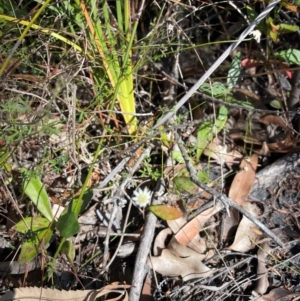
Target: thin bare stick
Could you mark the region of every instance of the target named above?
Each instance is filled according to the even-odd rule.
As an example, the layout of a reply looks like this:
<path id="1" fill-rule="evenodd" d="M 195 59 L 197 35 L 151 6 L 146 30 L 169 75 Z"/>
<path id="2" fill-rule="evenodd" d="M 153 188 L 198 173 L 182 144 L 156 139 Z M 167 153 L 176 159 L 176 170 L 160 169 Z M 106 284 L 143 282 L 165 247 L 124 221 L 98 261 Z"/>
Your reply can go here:
<path id="1" fill-rule="evenodd" d="M 154 236 L 155 227 L 157 219 L 153 213 L 149 211 L 147 214 L 145 222 L 145 227 L 143 233 L 141 237 L 140 243 L 135 262 L 135 266 L 134 268 L 132 284 L 129 297 L 129 301 L 140 301 L 140 295 L 144 281 L 145 276 L 147 272 L 146 263 L 147 259 L 152 243 Z M 156 198 L 156 194 L 155 192 L 159 191 L 161 184 L 161 180 L 157 184 L 153 197 L 153 201 L 152 204 L 154 204 L 158 201 L 154 198 Z"/>

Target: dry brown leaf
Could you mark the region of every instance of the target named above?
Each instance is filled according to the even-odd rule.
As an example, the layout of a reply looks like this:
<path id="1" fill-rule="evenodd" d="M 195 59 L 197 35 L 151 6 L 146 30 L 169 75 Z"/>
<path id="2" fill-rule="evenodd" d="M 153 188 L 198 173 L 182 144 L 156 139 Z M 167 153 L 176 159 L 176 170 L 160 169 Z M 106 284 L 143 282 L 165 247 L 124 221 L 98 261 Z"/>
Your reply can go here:
<path id="1" fill-rule="evenodd" d="M 275 115 L 267 115 L 260 118 L 260 122 L 261 122 L 267 125 L 272 124 L 277 125 L 289 132 L 291 131 L 291 130 L 287 123 L 282 117 Z"/>
<path id="2" fill-rule="evenodd" d="M 174 255 L 181 257 L 187 257 L 191 256 L 198 257 L 198 260 L 201 261 L 207 256 L 200 253 L 201 250 L 194 250 L 186 246 L 184 246 L 177 242 L 176 238 L 174 237 L 172 237 L 168 245 L 167 249 L 171 251 Z M 206 249 L 206 246 L 205 247 Z"/>
<path id="3" fill-rule="evenodd" d="M 168 226 L 172 231 L 175 234 L 186 224 L 187 220 L 187 218 L 182 216 L 182 217 L 179 218 L 175 220 L 168 220 L 167 222 Z"/>
<path id="4" fill-rule="evenodd" d="M 295 296 L 299 296 L 300 293 L 295 293 L 282 288 L 276 288 L 269 292 L 271 293 L 268 294 L 260 297 L 255 301 L 272 301 L 283 300 L 281 299 L 288 296 L 292 297 Z"/>
<path id="5" fill-rule="evenodd" d="M 221 210 L 223 209 L 223 205 L 219 202 L 217 202 L 215 206 L 206 210 L 197 216 L 180 229 L 175 236 L 176 240 L 181 244 L 185 246 L 187 246 L 199 233 L 203 228 L 205 224 L 213 215 L 217 213 Z"/>
<path id="6" fill-rule="evenodd" d="M 30 287 L 18 288 L 13 291 L 7 293 L 3 295 L 0 299 L 0 301 L 12 301 L 10 300 L 19 301 L 30 301 L 34 300 L 53 301 L 58 301 L 56 300 L 65 301 L 94 301 L 98 298 L 112 292 L 117 293 L 121 296 L 111 299 L 104 299 L 107 301 L 120 300 L 124 301 L 128 301 L 128 295 L 126 289 L 130 288 L 130 285 L 117 284 L 116 282 L 106 286 L 99 290 L 68 291 L 62 290 L 44 288 Z M 121 294 L 120 290 L 123 290 Z"/>
<path id="7" fill-rule="evenodd" d="M 258 161 L 258 157 L 255 153 L 250 158 L 249 160 L 243 159 L 240 166 L 242 170 L 237 173 L 231 185 L 229 193 L 229 197 L 241 206 L 245 203 L 245 198 L 250 192 L 250 191 L 255 179 L 255 173 L 257 166 Z"/>
<path id="8" fill-rule="evenodd" d="M 179 257 L 171 252 L 171 251 L 165 248 L 162 252 L 161 256 L 156 257 L 152 257 L 151 260 L 148 260 L 148 265 L 152 267 L 153 270 L 165 276 L 181 276 L 185 282 L 186 281 L 196 278 L 204 278 L 209 277 L 213 274 L 213 270 L 210 269 L 200 261 L 204 259 L 206 255 L 201 255 L 194 252 L 197 256 L 190 256 L 183 258 Z"/>
<path id="9" fill-rule="evenodd" d="M 227 151 L 227 145 L 223 146 L 221 140 L 216 138 L 209 144 L 208 144 L 204 151 L 205 155 L 216 160 L 218 164 L 222 165 L 226 164 L 230 168 L 236 160 L 242 158 L 242 156 L 239 152 L 235 150 L 230 152 Z"/>
<path id="10" fill-rule="evenodd" d="M 168 236 L 173 234 L 171 229 L 170 228 L 166 228 L 164 229 L 157 234 L 159 235 L 156 236 L 153 248 L 153 254 L 154 256 L 158 256 L 161 255 L 161 251 L 166 248 L 165 242 L 167 237 Z"/>
<path id="11" fill-rule="evenodd" d="M 222 241 L 225 242 L 232 241 L 236 231 L 238 225 L 240 221 L 240 212 L 235 209 L 231 207 L 229 209 L 230 216 L 229 214 L 224 216 L 223 218 L 222 231 L 221 230 L 222 236 Z"/>
<path id="12" fill-rule="evenodd" d="M 258 234 L 251 230 L 251 228 L 255 228 L 257 226 L 256 225 L 244 216 L 243 217 L 238 227 L 233 244 L 229 247 L 231 249 L 238 252 L 246 252 L 252 249 L 255 245 L 255 244 L 261 235 Z M 259 217 L 259 210 L 256 204 L 249 203 L 245 203 L 243 206 L 245 210 L 246 210 L 250 213 L 255 217 Z"/>
<path id="13" fill-rule="evenodd" d="M 269 287 L 268 272 L 265 261 L 268 254 L 270 250 L 269 241 L 265 241 L 261 244 L 261 248 L 258 249 L 257 258 L 258 265 L 257 266 L 257 276 L 259 277 L 257 281 L 256 282 L 255 288 L 254 290 L 257 294 L 262 295 L 266 292 Z"/>
<path id="14" fill-rule="evenodd" d="M 194 237 L 193 240 L 188 243 L 187 247 L 199 253 L 204 253 L 206 251 L 207 247 L 207 238 L 203 238 L 199 236 L 201 235 L 198 235 Z"/>
<path id="15" fill-rule="evenodd" d="M 216 160 L 218 164 L 223 165 L 226 161 L 227 149 L 227 145 L 223 146 L 221 141 L 217 138 L 214 138 L 211 143 L 208 144 L 204 150 L 204 154 L 207 156 Z"/>
<path id="16" fill-rule="evenodd" d="M 254 227 L 250 227 L 250 230 L 257 234 L 258 235 L 262 236 L 261 235 L 263 234 L 258 228 Z"/>

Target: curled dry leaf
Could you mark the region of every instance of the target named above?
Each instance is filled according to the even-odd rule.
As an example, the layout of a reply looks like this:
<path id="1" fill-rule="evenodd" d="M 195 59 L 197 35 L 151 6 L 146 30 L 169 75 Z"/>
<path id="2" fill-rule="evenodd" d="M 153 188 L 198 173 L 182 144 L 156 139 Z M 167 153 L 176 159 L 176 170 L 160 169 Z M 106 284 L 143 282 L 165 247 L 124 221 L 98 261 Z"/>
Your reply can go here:
<path id="1" fill-rule="evenodd" d="M 148 260 L 148 265 L 152 267 L 154 271 L 166 276 L 181 276 L 185 282 L 186 281 L 196 278 L 204 278 L 209 277 L 213 274 L 213 270 L 210 269 L 205 265 L 201 262 L 205 257 L 205 255 L 201 255 L 195 252 L 193 256 L 184 257 L 184 258 L 178 256 L 174 254 L 168 249 L 163 249 L 161 256 L 156 257 L 152 257 L 151 260 Z"/>
<path id="2" fill-rule="evenodd" d="M 254 154 L 248 159 L 242 159 L 240 166 L 241 170 L 236 175 L 231 185 L 229 193 L 229 197 L 242 207 L 246 203 L 247 203 L 245 199 L 248 195 L 254 182 L 255 178 L 255 171 L 257 167 L 258 159 L 258 155 Z M 232 235 L 233 230 L 236 228 L 240 220 L 240 213 L 235 209 L 230 207 L 230 216 L 225 216 L 223 223 L 222 240 L 227 241 Z M 248 226 L 251 227 L 251 225 Z"/>
<path id="3" fill-rule="evenodd" d="M 227 145 L 223 146 L 221 140 L 216 138 L 209 144 L 208 144 L 204 151 L 205 155 L 216 160 L 218 164 L 222 165 L 226 164 L 229 168 L 238 160 L 243 157 L 242 156 L 238 151 L 234 150 L 230 152 L 227 151 Z"/>
<path id="4" fill-rule="evenodd" d="M 167 236 L 172 235 L 172 231 L 170 228 L 166 228 L 164 229 L 157 234 L 159 235 L 156 236 L 153 248 L 153 254 L 154 256 L 158 256 L 160 255 L 162 250 L 166 248 L 165 243 Z"/>
<path id="5" fill-rule="evenodd" d="M 68 291 L 53 289 L 30 287 L 18 288 L 3 295 L 0 299 L 0 301 L 10 301 L 12 300 L 19 301 L 17 300 L 24 301 L 41 300 L 54 301 L 58 300 L 63 301 L 94 301 L 98 298 L 106 295 L 110 293 L 114 293 L 119 294 L 118 299 L 113 299 L 109 298 L 104 300 L 109 301 L 117 300 L 124 301 L 128 301 L 128 295 L 126 289 L 131 287 L 128 285 L 119 284 L 116 282 L 102 288 L 99 290 L 86 290 Z"/>
<path id="6" fill-rule="evenodd" d="M 254 289 L 257 294 L 262 295 L 266 292 L 269 287 L 268 272 L 268 270 L 266 266 L 265 260 L 267 257 L 270 250 L 269 241 L 265 241 L 260 245 L 262 246 L 258 249 L 257 258 L 257 274 L 259 278 L 258 279 L 256 283 L 255 289 Z"/>
<path id="7" fill-rule="evenodd" d="M 258 231 L 253 231 L 252 228 L 256 228 L 256 225 L 251 221 L 245 217 L 243 215 L 243 217 L 238 227 L 233 244 L 229 247 L 231 249 L 238 252 L 246 252 L 252 249 L 255 245 L 261 235 L 256 232 Z M 245 203 L 243 207 L 250 213 L 255 217 L 259 216 L 259 211 L 258 207 L 254 204 L 250 203 Z"/>
<path id="8" fill-rule="evenodd" d="M 257 167 L 258 161 L 258 155 L 254 154 L 248 159 L 250 160 L 243 159 L 240 166 L 241 170 L 236 175 L 231 185 L 231 187 L 229 193 L 229 197 L 241 206 L 245 203 L 245 198 L 250 192 L 250 191 L 255 179 L 255 172 Z"/>
<path id="9" fill-rule="evenodd" d="M 202 255 L 200 250 L 194 250 L 188 247 L 184 246 L 177 242 L 177 241 L 174 236 L 172 238 L 169 243 L 167 248 L 174 254 L 180 257 L 195 256 L 199 258 L 199 261 L 202 261 L 206 256 Z M 204 247 L 206 247 L 205 244 Z"/>
<path id="10" fill-rule="evenodd" d="M 195 236 L 199 235 L 199 233 L 203 228 L 205 224 L 213 215 L 217 213 L 223 209 L 223 205 L 219 202 L 217 202 L 215 206 L 206 210 L 198 215 L 179 230 L 175 236 L 176 240 L 181 244 L 185 246 L 186 246 L 193 240 Z"/>
<path id="11" fill-rule="evenodd" d="M 167 223 L 169 227 L 175 235 L 187 222 L 187 218 L 185 217 L 181 217 L 175 220 L 171 220 L 167 221 Z"/>
<path id="12" fill-rule="evenodd" d="M 300 293 L 295 293 L 282 288 L 275 288 L 267 294 L 256 299 L 256 301 L 276 301 L 283 300 L 284 297 L 291 296 L 289 297 L 295 296 L 299 296 Z M 288 300 L 290 300 L 289 298 Z"/>

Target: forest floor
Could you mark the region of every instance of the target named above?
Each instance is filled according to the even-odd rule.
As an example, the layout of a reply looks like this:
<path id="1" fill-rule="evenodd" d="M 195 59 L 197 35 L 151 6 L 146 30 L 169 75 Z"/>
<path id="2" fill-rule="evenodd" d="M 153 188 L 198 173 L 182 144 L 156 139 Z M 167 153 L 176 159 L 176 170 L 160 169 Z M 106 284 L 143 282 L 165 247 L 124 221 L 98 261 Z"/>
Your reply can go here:
<path id="1" fill-rule="evenodd" d="M 75 1 L 0 1 L 0 192 L 0 300 L 115 300 L 146 301 L 183 300 L 254 300 L 265 301 L 298 300 L 300 292 L 300 206 L 300 120 L 298 111 L 300 92 L 300 23 L 298 2 L 278 1 L 272 2 L 171 0 Z"/>

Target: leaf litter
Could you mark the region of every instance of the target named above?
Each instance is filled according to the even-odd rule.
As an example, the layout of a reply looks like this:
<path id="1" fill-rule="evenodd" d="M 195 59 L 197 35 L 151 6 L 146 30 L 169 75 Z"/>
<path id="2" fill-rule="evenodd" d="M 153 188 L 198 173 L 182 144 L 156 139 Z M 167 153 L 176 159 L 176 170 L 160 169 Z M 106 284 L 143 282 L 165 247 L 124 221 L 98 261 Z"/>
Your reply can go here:
<path id="1" fill-rule="evenodd" d="M 152 150 L 144 158 L 142 144 L 137 148 L 129 146 L 150 129 L 154 121 L 152 117 L 165 110 L 172 111 L 172 103 L 187 86 L 195 82 L 195 75 L 201 74 L 211 66 L 220 50 L 220 45 L 190 49 L 179 49 L 182 43 L 190 40 L 189 48 L 193 48 L 197 31 L 189 35 L 190 29 L 202 27 L 191 23 L 206 19 L 206 8 L 199 9 L 184 1 L 176 4 L 166 1 L 165 18 L 141 19 L 144 28 L 151 24 L 150 31 L 157 32 L 155 42 L 167 57 L 161 58 L 149 44 L 149 53 L 140 57 L 158 56 L 151 64 L 143 66 L 136 65 L 136 90 L 130 89 L 131 97 L 135 92 L 137 113 L 130 125 L 131 114 L 123 114 L 122 103 L 111 107 L 109 95 L 102 95 L 108 86 L 89 82 L 96 79 L 88 70 L 91 61 L 77 61 L 81 54 L 66 50 L 66 54 L 74 64 L 67 69 L 48 57 L 46 61 L 41 55 L 35 56 L 36 65 L 48 70 L 45 83 L 41 76 L 14 73 L 20 62 L 6 70 L 6 75 L 17 79 L 18 92 L 10 79 L 6 83 L 1 102 L 1 118 L 0 161 L 5 172 L 1 173 L 0 201 L 4 215 L 1 221 L 2 230 L 0 272 L 3 277 L 1 284 L 6 290 L 13 286 L 14 290 L 2 296 L 0 300 L 35 298 L 70 300 L 94 300 L 101 297 L 106 300 L 129 300 L 129 295 L 139 280 L 144 283 L 144 294 L 131 300 L 193 300 L 258 300 L 273 301 L 284 297 L 297 298 L 299 287 L 299 176 L 299 119 L 294 111 L 288 115 L 282 108 L 291 108 L 289 97 L 298 91 L 290 91 L 289 81 L 297 74 L 288 67 L 299 63 L 299 52 L 296 48 L 286 49 L 281 45 L 267 58 L 250 50 L 253 44 L 232 53 L 232 60 L 228 60 L 227 83 L 214 78 L 203 84 L 190 101 L 191 110 L 178 113 L 178 122 L 162 126 L 158 134 L 146 140 L 144 144 L 151 144 Z M 214 191 L 227 195 L 245 210 L 271 230 L 287 245 L 284 249 L 276 246 L 253 221 L 243 216 L 235 209 L 228 208 L 215 197 L 192 182 L 188 172 L 180 174 L 178 170 L 186 167 L 173 133 L 180 133 L 190 158 L 198 172 L 198 179 Z M 146 223 L 153 212 L 158 218 L 152 226 L 153 249 L 142 250 L 145 256 L 150 255 L 146 266 L 139 267 L 136 251 L 145 234 Z M 296 32 L 298 25 L 291 26 L 269 18 L 259 29 L 273 41 L 279 42 L 285 32 Z M 111 47 L 119 44 L 112 41 L 114 33 L 128 43 L 127 36 L 118 33 L 122 26 L 115 27 L 113 13 L 103 1 L 109 29 L 102 46 Z M 50 85 L 57 85 L 55 72 L 64 73 L 64 69 L 75 75 L 64 88 L 73 90 L 73 98 L 61 88 L 50 101 L 44 94 L 55 94 Z M 36 120 L 45 104 L 52 109 L 46 113 L 52 116 L 35 127 L 27 123 L 28 133 L 22 132 L 21 122 Z M 130 153 L 134 154 L 125 169 L 117 167 Z M 163 175 L 164 192 L 156 191 L 156 182 Z M 276 166 L 261 177 L 260 165 Z M 123 133 L 133 133 L 138 118 L 140 125 L 134 137 L 123 137 Z M 298 11 L 294 4 L 281 3 L 283 7 L 291 12 Z M 136 279 L 134 271 L 141 267 L 147 275 Z M 82 203 L 81 192 L 92 193 L 85 201 L 86 206 L 76 205 Z M 29 87 L 26 81 L 43 83 L 50 86 Z M 101 153 L 94 157 L 100 138 L 104 146 Z M 21 105 L 25 107 L 26 116 L 12 109 Z M 66 238 L 59 256 L 55 253 L 62 238 Z M 26 189 L 19 177 L 25 178 L 32 173 Z M 50 149 L 43 158 L 42 146 L 48 143 Z M 221 18 L 229 18 L 222 9 L 216 7 Z M 147 7 L 153 15 L 159 2 Z M 82 182 L 91 170 L 91 174 L 83 191 Z M 148 191 L 146 198 L 137 199 L 142 195 L 141 186 Z M 24 97 L 29 90 L 37 96 L 33 99 Z M 22 247 L 18 262 L 14 258 L 18 247 Z M 178 39 L 178 49 L 174 50 L 171 39 Z M 77 65 L 87 63 L 87 69 L 78 71 Z M 43 135 L 43 126 L 45 121 L 51 125 Z M 113 95 L 120 99 L 126 89 Z M 224 77 L 224 70 L 216 71 L 218 77 Z M 275 110 L 271 109 L 273 101 L 280 104 Z M 114 64 L 123 58 L 114 55 Z M 179 65 L 183 74 L 179 76 L 176 70 Z M 31 286 L 38 285 L 43 288 L 21 287 L 26 285 Z M 146 208 L 149 201 L 158 202 Z M 188 35 L 183 40 L 180 36 L 183 32 Z M 102 288 L 86 290 L 94 285 Z M 255 13 L 249 3 L 247 10 Z M 176 52 L 181 54 L 176 58 L 171 56 Z M 33 271 L 38 280 L 30 277 Z M 139 51 L 139 40 L 134 51 Z M 63 211 L 62 218 L 55 214 Z M 41 268 L 46 275 L 39 275 Z M 117 115 L 109 114 L 117 109 Z M 289 154 L 277 160 L 279 155 Z M 127 125 L 120 129 L 124 120 Z M 46 289 L 54 284 L 55 289 Z"/>

